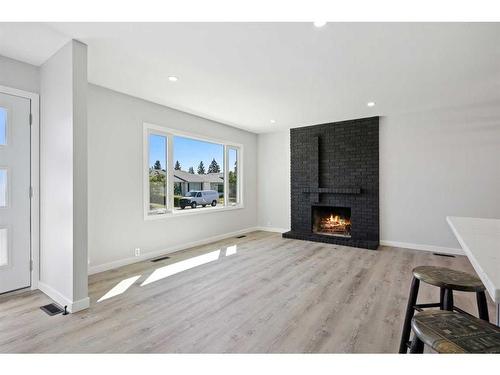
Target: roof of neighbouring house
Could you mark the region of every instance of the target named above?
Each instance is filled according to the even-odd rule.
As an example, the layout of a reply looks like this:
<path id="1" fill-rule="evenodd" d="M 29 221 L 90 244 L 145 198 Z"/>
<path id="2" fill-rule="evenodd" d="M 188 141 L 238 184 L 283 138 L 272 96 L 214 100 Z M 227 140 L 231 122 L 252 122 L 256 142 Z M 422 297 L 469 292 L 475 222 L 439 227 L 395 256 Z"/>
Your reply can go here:
<path id="1" fill-rule="evenodd" d="M 199 174 L 192 174 L 188 172 L 181 170 L 174 170 L 174 177 L 180 180 L 175 182 L 210 182 L 219 183 L 223 181 L 223 173 L 210 173 L 201 175 Z"/>
<path id="2" fill-rule="evenodd" d="M 188 172 L 181 170 L 174 170 L 174 182 L 184 182 L 197 183 L 195 182 L 201 183 L 205 182 L 216 183 L 223 183 L 223 173 L 210 173 L 201 175 L 199 174 L 192 174 Z M 163 170 L 150 169 L 150 174 L 164 174 L 167 173 Z"/>

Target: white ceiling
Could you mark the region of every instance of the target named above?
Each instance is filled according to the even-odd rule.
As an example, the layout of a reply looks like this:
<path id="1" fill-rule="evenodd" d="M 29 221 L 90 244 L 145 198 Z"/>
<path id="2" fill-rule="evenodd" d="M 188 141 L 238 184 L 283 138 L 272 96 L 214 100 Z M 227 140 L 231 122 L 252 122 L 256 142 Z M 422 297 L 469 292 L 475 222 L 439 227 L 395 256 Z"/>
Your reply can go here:
<path id="1" fill-rule="evenodd" d="M 38 24 L 0 23 L 0 54 L 39 66 L 72 37 L 88 44 L 89 68 L 88 76 L 90 82 L 171 107 L 255 132 L 263 132 L 346 119 L 484 102 L 500 101 L 500 23 L 455 24 L 381 23 L 329 23 L 322 28 L 316 28 L 310 23 L 58 23 Z M 179 76 L 179 81 L 174 83 L 167 80 L 170 75 Z M 376 101 L 376 106 L 372 108 L 365 106 L 368 101 Z"/>

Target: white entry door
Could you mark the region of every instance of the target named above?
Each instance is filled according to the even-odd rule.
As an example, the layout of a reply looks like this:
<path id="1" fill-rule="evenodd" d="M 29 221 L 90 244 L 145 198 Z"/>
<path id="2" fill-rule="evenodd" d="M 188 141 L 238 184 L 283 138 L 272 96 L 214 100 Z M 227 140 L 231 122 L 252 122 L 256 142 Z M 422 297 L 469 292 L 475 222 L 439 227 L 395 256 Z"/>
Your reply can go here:
<path id="1" fill-rule="evenodd" d="M 6 94 L 0 92 L 0 293 L 31 286 L 30 276 L 30 135 L 30 100 L 28 99 Z"/>

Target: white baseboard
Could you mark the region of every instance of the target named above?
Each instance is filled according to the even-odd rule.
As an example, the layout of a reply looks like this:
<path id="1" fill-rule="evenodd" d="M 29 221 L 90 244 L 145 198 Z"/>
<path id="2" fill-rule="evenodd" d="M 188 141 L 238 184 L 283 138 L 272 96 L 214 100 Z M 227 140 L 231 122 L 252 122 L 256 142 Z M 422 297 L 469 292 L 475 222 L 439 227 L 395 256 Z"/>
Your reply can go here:
<path id="1" fill-rule="evenodd" d="M 386 246 L 403 248 L 408 249 L 425 251 L 439 253 L 457 255 L 465 255 L 462 249 L 457 248 L 439 247 L 441 246 L 426 245 L 410 243 L 402 242 L 391 241 L 381 240 L 380 243 L 381 246 Z M 270 232 L 283 233 L 289 231 L 290 229 L 271 227 L 256 227 L 255 230 L 266 231 Z"/>
<path id="2" fill-rule="evenodd" d="M 189 242 L 166 249 L 146 253 L 137 257 L 130 257 L 89 267 L 89 275 L 90 275 L 114 269 L 127 265 L 151 259 L 164 255 L 194 247 L 203 245 L 255 231 L 263 231 L 279 233 L 284 233 L 290 229 L 274 227 L 259 227 L 251 227 L 241 230 L 223 234 L 196 241 Z M 463 251 L 459 249 L 427 245 L 414 244 L 410 243 L 383 240 L 379 242 L 383 246 L 387 246 L 440 253 L 458 255 L 464 255 Z M 39 288 L 43 291 L 41 284 Z M 56 298 L 50 297 L 58 302 Z M 50 296 L 49 292 L 45 292 Z"/>
<path id="3" fill-rule="evenodd" d="M 85 309 L 89 307 L 89 303 L 90 301 L 88 297 L 77 301 L 72 301 L 67 297 L 63 295 L 58 291 L 52 287 L 46 284 L 41 281 L 38 281 L 38 289 L 40 290 L 50 298 L 58 304 L 63 307 L 67 306 L 67 308 L 70 313 L 74 313 Z"/>
<path id="4" fill-rule="evenodd" d="M 425 251 L 445 254 L 458 255 L 465 255 L 462 249 L 458 248 L 453 248 L 443 247 L 431 245 L 426 245 L 410 243 L 393 241 L 381 240 L 380 243 L 381 246 L 386 246 L 403 248 L 408 249 Z M 290 229 L 271 227 L 256 227 L 255 230 L 266 231 L 270 232 L 283 233 L 289 231 Z"/>
<path id="5" fill-rule="evenodd" d="M 41 281 L 39 281 L 38 284 L 38 288 L 50 298 L 53 300 L 62 307 L 67 306 L 69 307 L 72 303 L 70 299 L 63 295 L 52 287 L 48 285 Z"/>
<path id="6" fill-rule="evenodd" d="M 430 245 L 415 244 L 411 243 L 393 241 L 381 240 L 379 245 L 385 246 L 396 247 L 408 249 L 425 251 L 445 254 L 458 255 L 465 255 L 462 249 L 445 247 Z"/>
<path id="7" fill-rule="evenodd" d="M 458 249 L 451 247 L 438 246 L 430 245 L 423 245 L 414 243 L 406 242 L 402 242 L 381 240 L 380 243 L 381 246 L 399 247 L 405 249 L 428 251 L 435 253 L 457 255 L 465 255 L 462 249 Z M 255 230 L 260 230 L 268 232 L 284 233 L 289 231 L 290 229 L 283 228 L 267 227 L 256 227 Z"/>
<path id="8" fill-rule="evenodd" d="M 78 300 L 79 301 L 74 301 L 71 306 L 71 310 L 68 306 L 68 312 L 69 310 L 72 314 L 73 313 L 89 308 L 90 304 L 90 299 L 91 298 L 87 297 L 86 298 Z"/>
<path id="9" fill-rule="evenodd" d="M 252 227 L 241 230 L 211 237 L 196 241 L 185 243 L 165 249 L 146 253 L 140 256 L 134 257 L 130 257 L 102 264 L 89 267 L 89 275 L 98 273 L 121 267 L 127 265 L 151 259 L 164 255 L 190 248 L 204 245 L 232 237 L 259 230 L 257 227 Z"/>
<path id="10" fill-rule="evenodd" d="M 280 228 L 274 227 L 266 227 L 262 226 L 264 227 L 256 227 L 255 230 L 271 232 L 282 233 L 287 232 L 291 229 Z"/>

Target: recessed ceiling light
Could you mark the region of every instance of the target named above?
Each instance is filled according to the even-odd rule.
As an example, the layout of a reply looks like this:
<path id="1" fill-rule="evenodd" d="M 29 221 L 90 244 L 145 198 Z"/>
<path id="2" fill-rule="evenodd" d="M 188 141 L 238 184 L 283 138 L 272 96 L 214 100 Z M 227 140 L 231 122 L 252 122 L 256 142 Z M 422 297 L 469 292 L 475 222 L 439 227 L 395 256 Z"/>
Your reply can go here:
<path id="1" fill-rule="evenodd" d="M 314 21 L 314 26 L 319 28 L 325 26 L 327 22 L 325 21 Z"/>
<path id="2" fill-rule="evenodd" d="M 273 124 L 277 122 L 273 119 L 271 119 L 270 122 L 271 123 Z"/>
<path id="3" fill-rule="evenodd" d="M 177 82 L 178 81 L 178 77 L 174 76 L 170 76 L 168 77 L 169 81 L 173 82 Z"/>
<path id="4" fill-rule="evenodd" d="M 369 107 L 374 107 L 375 106 L 375 102 L 368 102 L 367 105 Z"/>

